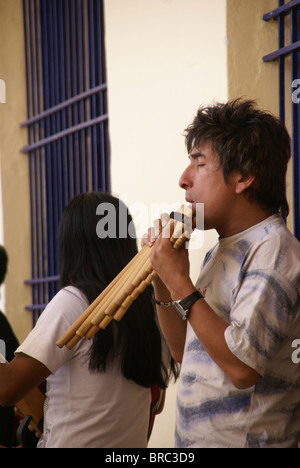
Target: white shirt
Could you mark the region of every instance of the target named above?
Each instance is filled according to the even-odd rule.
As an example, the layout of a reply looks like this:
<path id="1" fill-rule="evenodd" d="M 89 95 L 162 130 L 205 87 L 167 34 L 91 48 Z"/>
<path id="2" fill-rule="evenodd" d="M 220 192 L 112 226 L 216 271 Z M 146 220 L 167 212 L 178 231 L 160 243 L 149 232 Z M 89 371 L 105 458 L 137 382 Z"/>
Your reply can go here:
<path id="1" fill-rule="evenodd" d="M 147 435 L 149 420 L 151 397 L 150 390 L 142 387 L 123 377 L 117 365 L 103 373 L 92 372 L 88 370 L 90 342 L 84 339 L 72 350 L 58 348 L 55 343 L 85 310 L 88 306 L 85 296 L 77 289 L 73 287 L 67 287 L 59 292 L 49 304 L 39 319 L 35 327 L 15 353 L 24 353 L 44 364 L 52 374 L 47 380 L 47 397 L 45 405 L 45 417 L 44 432 L 39 444 L 39 448 L 142 448 L 147 447 Z"/>
<path id="2" fill-rule="evenodd" d="M 300 437 L 300 365 L 292 362 L 292 341 L 300 337 L 300 243 L 287 229 L 280 216 L 274 215 L 255 226 L 234 236 L 223 239 L 207 254 L 196 286 L 205 296 L 207 302 L 218 315 L 229 323 L 225 333 L 225 339 L 230 350 L 242 361 L 258 372 L 262 377 L 253 387 L 243 390 L 235 388 L 223 371 L 209 356 L 197 338 L 192 328 L 188 323 L 185 349 L 180 378 L 177 403 L 176 447 L 240 448 L 247 447 L 296 447 Z"/>

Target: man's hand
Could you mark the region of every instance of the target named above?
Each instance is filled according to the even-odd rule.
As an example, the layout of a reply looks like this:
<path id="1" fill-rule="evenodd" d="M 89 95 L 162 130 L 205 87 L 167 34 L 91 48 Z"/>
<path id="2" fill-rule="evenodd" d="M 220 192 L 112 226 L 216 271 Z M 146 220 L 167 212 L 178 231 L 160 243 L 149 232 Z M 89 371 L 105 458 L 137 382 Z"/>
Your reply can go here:
<path id="1" fill-rule="evenodd" d="M 151 228 L 149 228 L 148 232 L 143 238 L 142 245 L 147 245 L 152 247 L 150 255 L 150 260 L 154 269 L 161 280 L 169 291 L 172 299 L 177 300 L 185 297 L 195 290 L 189 275 L 190 269 L 188 250 L 184 244 L 176 250 L 170 240 L 174 230 L 174 220 L 169 218 L 169 215 L 164 214 L 160 219 L 156 220 Z"/>

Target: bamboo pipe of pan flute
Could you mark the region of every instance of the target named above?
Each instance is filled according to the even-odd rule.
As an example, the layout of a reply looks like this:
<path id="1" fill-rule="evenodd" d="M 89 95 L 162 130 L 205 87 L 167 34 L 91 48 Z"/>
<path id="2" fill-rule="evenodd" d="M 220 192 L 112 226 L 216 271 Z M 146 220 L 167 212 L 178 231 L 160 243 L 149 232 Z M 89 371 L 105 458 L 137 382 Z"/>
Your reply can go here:
<path id="1" fill-rule="evenodd" d="M 90 305 L 86 310 L 74 323 L 56 343 L 57 346 L 61 348 L 67 344 L 74 336 L 78 329 L 82 326 L 84 322 L 92 316 L 97 310 L 97 306 L 99 306 L 104 298 L 118 283 L 125 272 L 129 270 L 136 259 L 141 254 L 141 250 L 124 268 L 114 279 L 102 292 Z"/>
<path id="2" fill-rule="evenodd" d="M 91 339 L 100 329 L 105 329 L 108 324 L 114 319 L 119 321 L 139 294 L 152 282 L 154 275 L 153 269 L 149 259 L 150 249 L 147 245 L 142 250 L 140 255 L 134 257 L 135 260 L 127 271 L 123 271 L 123 275 L 119 279 L 107 293 L 102 295 L 102 301 L 98 302 L 95 308 L 88 314 L 84 314 L 85 321 L 74 331 L 75 326 L 72 327 L 70 339 L 65 343 L 66 339 L 62 340 L 58 343 L 60 347 L 65 346 L 71 350 L 82 338 Z"/>
<path id="3" fill-rule="evenodd" d="M 125 287 L 129 288 L 129 281 L 133 279 L 137 274 L 138 271 L 143 268 L 143 266 L 149 257 L 150 251 L 150 247 L 144 246 L 141 250 L 104 290 L 88 308 L 56 343 L 57 346 L 61 348 L 65 346 L 70 349 L 71 349 L 84 337 L 90 340 L 100 328 L 100 322 L 103 329 L 108 325 L 113 318 L 113 313 L 118 309 L 121 304 L 113 302 L 115 296 L 118 296 L 118 303 L 120 300 L 120 295 Z M 108 311 L 111 315 L 107 315 Z M 93 319 L 95 323 L 91 323 Z"/>
<path id="4" fill-rule="evenodd" d="M 141 281 L 137 288 L 135 288 L 131 294 L 127 296 L 123 303 L 121 305 L 116 311 L 113 315 L 105 315 L 105 316 L 98 325 L 92 325 L 88 332 L 86 333 L 85 338 L 90 339 L 98 332 L 100 328 L 105 329 L 109 324 L 113 320 L 120 321 L 123 317 L 131 305 L 134 301 L 145 289 L 153 280 L 156 274 L 153 270 L 145 279 Z"/>
<path id="5" fill-rule="evenodd" d="M 149 257 L 151 248 L 145 245 L 137 254 L 105 289 L 57 342 L 56 345 L 61 348 L 65 346 L 71 350 L 82 338 L 91 339 L 100 329 L 105 329 L 113 319 L 117 321 L 121 320 L 128 309 L 133 302 L 153 280 L 156 274 L 152 267 Z M 181 213 L 171 213 L 174 220 L 174 229 L 170 240 L 174 248 L 178 248 L 189 238 L 193 228 L 192 221 L 192 213 L 191 209 L 183 205 L 179 211 Z M 164 228 L 164 231 L 169 225 L 170 221 Z"/>
<path id="6" fill-rule="evenodd" d="M 77 331 L 76 334 L 87 339 L 91 339 L 99 328 L 104 329 L 110 322 L 114 318 L 114 314 L 131 292 L 131 288 L 140 281 L 141 274 L 137 275 L 142 269 L 145 262 L 149 256 L 150 248 L 146 245 L 135 257 L 130 269 L 123 270 L 123 274 L 115 285 L 103 298 L 102 302 L 98 305 L 94 311 Z"/>

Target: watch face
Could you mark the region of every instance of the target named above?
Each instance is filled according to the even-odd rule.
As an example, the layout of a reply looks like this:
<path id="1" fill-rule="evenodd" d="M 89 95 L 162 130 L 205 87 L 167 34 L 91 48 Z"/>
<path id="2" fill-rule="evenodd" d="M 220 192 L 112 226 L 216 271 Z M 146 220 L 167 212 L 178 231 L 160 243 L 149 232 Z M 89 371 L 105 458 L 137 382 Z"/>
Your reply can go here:
<path id="1" fill-rule="evenodd" d="M 194 303 L 200 298 L 204 298 L 200 292 L 199 291 L 195 291 L 195 292 L 180 301 L 174 301 L 172 304 L 173 306 L 176 310 L 183 320 L 187 320 L 187 315 L 188 317 L 189 310 Z"/>
<path id="2" fill-rule="evenodd" d="M 182 319 L 185 320 L 187 319 L 188 310 L 185 310 L 181 305 L 179 302 L 175 302 L 174 301 L 173 306 Z"/>

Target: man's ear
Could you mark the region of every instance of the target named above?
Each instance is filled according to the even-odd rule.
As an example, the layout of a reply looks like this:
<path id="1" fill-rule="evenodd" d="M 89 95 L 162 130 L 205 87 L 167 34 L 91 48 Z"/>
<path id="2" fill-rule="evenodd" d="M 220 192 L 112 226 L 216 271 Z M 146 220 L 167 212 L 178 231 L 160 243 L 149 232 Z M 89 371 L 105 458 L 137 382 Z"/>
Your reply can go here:
<path id="1" fill-rule="evenodd" d="M 244 192 L 252 186 L 255 180 L 255 176 L 251 174 L 247 175 L 243 175 L 240 173 L 239 172 L 236 176 L 236 181 L 235 190 L 237 194 L 240 194 Z"/>

